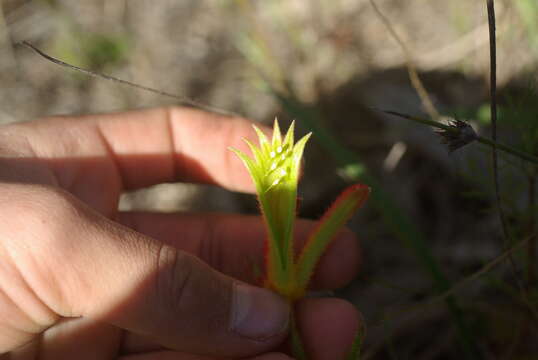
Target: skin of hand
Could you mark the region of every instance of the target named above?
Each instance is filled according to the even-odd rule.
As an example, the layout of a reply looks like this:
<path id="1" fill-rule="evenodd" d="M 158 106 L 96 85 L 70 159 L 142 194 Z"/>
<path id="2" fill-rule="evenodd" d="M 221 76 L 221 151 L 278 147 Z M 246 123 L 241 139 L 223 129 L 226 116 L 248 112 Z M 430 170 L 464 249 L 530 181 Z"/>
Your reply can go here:
<path id="1" fill-rule="evenodd" d="M 172 107 L 112 114 L 45 118 L 35 121 L 0 126 L 0 355 L 0 359 L 60 359 L 204 360 L 225 358 L 266 360 L 289 359 L 282 343 L 287 334 L 289 305 L 279 296 L 259 287 L 253 275 L 254 264 L 263 269 L 264 225 L 259 217 L 228 214 L 125 212 L 118 210 L 119 197 L 124 192 L 166 182 L 186 182 L 218 185 L 233 191 L 254 192 L 247 170 L 227 147 L 232 146 L 247 152 L 242 137 L 255 140 L 250 121 L 241 118 L 225 117 L 191 109 Z M 305 347 L 315 360 L 342 359 L 349 348 L 359 323 L 359 315 L 350 303 L 334 298 L 303 299 L 297 306 L 298 323 L 305 340 Z M 343 286 L 355 276 L 359 262 L 358 244 L 352 233 L 344 229 L 322 258 L 312 282 L 315 289 L 333 289 Z M 313 223 L 303 220 L 297 223 L 296 236 L 299 247 Z"/>

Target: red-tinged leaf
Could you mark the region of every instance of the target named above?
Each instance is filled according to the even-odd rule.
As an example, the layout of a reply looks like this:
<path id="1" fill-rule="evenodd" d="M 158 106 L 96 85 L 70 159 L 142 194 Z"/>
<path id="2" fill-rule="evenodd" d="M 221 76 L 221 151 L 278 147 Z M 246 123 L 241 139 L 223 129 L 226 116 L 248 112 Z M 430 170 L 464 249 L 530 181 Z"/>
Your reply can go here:
<path id="1" fill-rule="evenodd" d="M 366 334 L 366 329 L 364 325 L 365 324 L 360 324 L 359 328 L 358 328 L 353 341 L 351 347 L 344 360 L 360 360 L 361 356 L 361 350 Z"/>
<path id="2" fill-rule="evenodd" d="M 349 219 L 353 214 L 366 200 L 370 192 L 370 188 L 361 184 L 355 184 L 345 189 L 320 220 L 316 228 L 311 234 L 298 259 L 296 266 L 296 272 L 298 287 L 305 292 L 311 277 L 320 258 L 333 238 Z"/>

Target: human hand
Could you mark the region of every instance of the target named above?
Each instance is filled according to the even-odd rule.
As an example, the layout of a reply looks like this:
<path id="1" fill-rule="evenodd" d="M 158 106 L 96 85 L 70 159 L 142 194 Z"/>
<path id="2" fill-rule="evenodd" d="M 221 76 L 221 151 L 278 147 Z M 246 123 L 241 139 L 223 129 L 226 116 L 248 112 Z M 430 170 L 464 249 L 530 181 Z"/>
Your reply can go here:
<path id="1" fill-rule="evenodd" d="M 289 358 L 276 350 L 286 335 L 289 307 L 278 295 L 254 286 L 253 262 L 263 266 L 264 227 L 258 217 L 218 214 L 167 214 L 117 211 L 121 192 L 165 182 L 179 181 L 215 184 L 236 191 L 254 191 L 244 166 L 226 149 L 230 146 L 245 150 L 241 137 L 252 138 L 251 122 L 238 118 L 227 118 L 189 109 L 169 108 L 127 113 L 78 117 L 58 117 L 0 127 L 0 353 L 8 353 L 9 359 L 130 359 L 134 360 L 240 358 L 273 360 Z M 298 304 L 299 323 L 309 353 L 316 354 L 315 359 L 340 359 L 349 347 L 358 324 L 357 313 L 350 304 L 338 299 L 305 299 Z M 351 232 L 343 232 L 322 259 L 314 279 L 316 288 L 330 289 L 342 286 L 355 275 L 358 262 L 357 244 Z M 297 239 L 302 242 L 312 223 L 298 222 Z"/>

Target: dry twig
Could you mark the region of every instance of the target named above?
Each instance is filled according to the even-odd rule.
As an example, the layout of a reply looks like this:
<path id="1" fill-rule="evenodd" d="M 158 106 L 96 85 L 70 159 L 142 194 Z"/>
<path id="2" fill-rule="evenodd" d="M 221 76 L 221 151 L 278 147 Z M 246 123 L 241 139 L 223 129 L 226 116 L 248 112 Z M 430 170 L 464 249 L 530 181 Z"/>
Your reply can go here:
<path id="1" fill-rule="evenodd" d="M 179 101 L 179 105 L 188 106 L 225 115 L 236 115 L 228 111 L 209 105 L 207 105 L 193 99 L 183 96 L 177 95 L 156 89 L 141 85 L 125 80 L 113 77 L 109 75 L 103 74 L 69 64 L 53 57 L 45 53 L 25 40 L 19 44 L 27 47 L 42 57 L 51 62 L 60 66 L 83 73 L 89 76 L 98 78 L 126 85 L 167 97 L 172 98 Z"/>

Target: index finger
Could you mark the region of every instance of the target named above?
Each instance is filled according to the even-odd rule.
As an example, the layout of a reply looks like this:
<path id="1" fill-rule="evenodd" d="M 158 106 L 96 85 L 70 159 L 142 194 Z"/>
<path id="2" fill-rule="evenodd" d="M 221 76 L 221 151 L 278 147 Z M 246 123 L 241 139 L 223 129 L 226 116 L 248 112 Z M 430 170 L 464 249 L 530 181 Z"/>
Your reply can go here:
<path id="1" fill-rule="evenodd" d="M 232 190 L 253 192 L 254 187 L 248 174 L 242 164 L 228 148 L 232 146 L 247 150 L 242 138 L 255 138 L 251 121 L 237 117 L 228 117 L 188 108 L 171 107 L 120 114 L 98 116 L 95 120 L 118 164 L 121 170 L 123 182 L 128 188 L 137 188 L 164 182 L 178 181 L 215 184 Z M 161 157 L 155 157 L 151 165 L 135 155 L 156 154 Z"/>
<path id="2" fill-rule="evenodd" d="M 188 182 L 214 184 L 236 191 L 253 192 L 254 186 L 244 166 L 228 148 L 233 147 L 248 152 L 248 148 L 242 138 L 255 140 L 255 134 L 252 128 L 252 122 L 244 118 L 224 116 L 193 109 L 176 107 L 169 107 L 111 114 L 88 115 L 77 117 L 52 117 L 32 124 L 34 132 L 38 128 L 40 146 L 47 148 L 47 157 L 60 159 L 71 158 L 98 157 L 103 158 L 114 163 L 124 189 L 134 189 L 167 182 Z M 54 143 L 50 144 L 50 139 L 54 139 Z"/>

